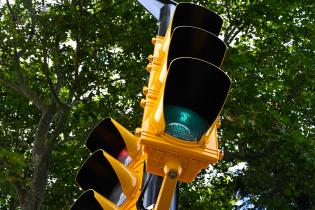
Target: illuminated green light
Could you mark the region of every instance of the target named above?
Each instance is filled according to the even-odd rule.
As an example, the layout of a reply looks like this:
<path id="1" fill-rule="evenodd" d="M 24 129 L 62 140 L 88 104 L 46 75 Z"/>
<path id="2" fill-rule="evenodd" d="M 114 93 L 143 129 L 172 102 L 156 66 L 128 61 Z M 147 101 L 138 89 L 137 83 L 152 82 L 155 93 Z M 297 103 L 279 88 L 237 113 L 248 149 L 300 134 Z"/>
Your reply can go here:
<path id="1" fill-rule="evenodd" d="M 165 132 L 170 135 L 183 140 L 191 141 L 195 141 L 199 140 L 204 133 L 205 133 L 209 126 L 206 120 L 193 110 L 183 107 L 171 105 L 166 105 L 164 111 L 166 125 Z"/>

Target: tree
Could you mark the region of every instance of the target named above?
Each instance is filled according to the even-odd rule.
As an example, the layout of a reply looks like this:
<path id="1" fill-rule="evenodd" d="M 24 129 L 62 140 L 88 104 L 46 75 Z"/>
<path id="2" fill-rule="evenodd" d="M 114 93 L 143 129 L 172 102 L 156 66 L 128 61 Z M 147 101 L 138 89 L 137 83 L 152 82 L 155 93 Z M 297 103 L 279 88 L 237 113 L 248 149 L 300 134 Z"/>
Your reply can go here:
<path id="1" fill-rule="evenodd" d="M 225 152 L 225 156 L 222 162 L 215 166 L 212 172 L 224 174 L 226 178 L 230 177 L 232 181 L 226 182 L 219 176 L 206 184 L 213 194 L 219 189 L 229 188 L 229 192 L 234 191 L 218 198 L 213 196 L 209 199 L 213 202 L 220 200 L 235 200 L 235 195 L 240 202 L 235 202 L 235 208 L 276 209 L 314 209 L 315 189 L 314 172 L 315 168 L 314 115 L 314 83 L 315 79 L 314 68 L 315 19 L 314 15 L 315 7 L 314 3 L 310 1 L 243 1 L 239 1 L 200 1 L 206 6 L 213 9 L 225 17 L 225 21 L 223 38 L 229 47 L 223 68 L 229 74 L 233 81 L 231 91 L 222 114 L 221 146 Z M 235 171 L 233 177 L 228 172 L 228 168 L 241 163 L 245 166 Z M 199 189 L 197 188 L 192 193 L 199 193 Z M 195 209 L 194 203 L 189 209 Z"/>
<path id="2" fill-rule="evenodd" d="M 148 15 L 135 7 L 135 2 L 119 1 L 86 1 L 80 0 L 45 3 L 45 1 L 19 1 L 7 1 L 1 5 L 0 34 L 1 45 L 0 50 L 1 61 L 0 66 L 1 115 L 0 122 L 1 149 L 0 154 L 1 173 L 0 192 L 0 207 L 11 209 L 20 208 L 24 210 L 47 209 L 68 209 L 78 194 L 78 190 L 74 182 L 75 173 L 83 158 L 87 155 L 84 146 L 84 139 L 91 128 L 102 116 L 116 116 L 131 129 L 141 118 L 138 106 L 141 88 L 145 81 L 144 60 L 143 52 L 148 51 L 152 28 L 147 28 Z M 141 46 L 142 40 L 148 40 L 148 45 Z M 132 37 L 136 30 L 138 37 Z"/>
<path id="3" fill-rule="evenodd" d="M 0 83 L 1 102 L 0 133 L 0 176 L 0 208 L 15 209 L 68 209 L 80 192 L 74 182 L 75 173 L 87 154 L 84 141 L 90 129 L 104 116 L 112 116 L 131 129 L 140 125 L 141 113 L 138 104 L 141 97 L 139 93 L 148 78 L 144 71 L 145 58 L 153 49 L 149 41 L 156 34 L 155 21 L 136 1 L 99 1 L 69 0 L 46 3 L 42 1 L 18 1 L 6 1 L 0 7 Z M 233 80 L 232 88 L 222 114 L 222 129 L 220 133 L 220 145 L 226 155 L 222 161 L 202 173 L 193 184 L 181 184 L 180 209 L 310 209 L 314 208 L 315 192 L 314 173 L 315 169 L 314 116 L 314 92 L 315 6 L 312 1 L 302 1 L 250 0 L 223 1 L 201 0 L 195 2 L 215 11 L 225 19 L 222 36 L 228 47 L 223 68 Z"/>

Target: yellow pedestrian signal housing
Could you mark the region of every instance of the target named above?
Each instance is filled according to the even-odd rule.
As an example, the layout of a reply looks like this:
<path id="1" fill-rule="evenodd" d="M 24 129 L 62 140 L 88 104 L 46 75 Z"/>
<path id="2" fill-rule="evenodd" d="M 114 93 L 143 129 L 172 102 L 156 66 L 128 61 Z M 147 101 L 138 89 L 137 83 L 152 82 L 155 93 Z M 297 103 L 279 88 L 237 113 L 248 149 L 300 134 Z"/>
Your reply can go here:
<path id="1" fill-rule="evenodd" d="M 146 98 L 144 102 L 144 112 L 140 142 L 144 147 L 144 151 L 147 156 L 147 171 L 156 175 L 166 176 L 165 166 L 174 165 L 178 181 L 192 182 L 202 168 L 207 168 L 209 164 L 215 163 L 223 157 L 218 147 L 217 129 L 218 125 L 218 116 L 225 102 L 231 83 L 230 78 L 220 69 L 226 50 L 226 44 L 217 37 L 220 31 L 223 22 L 220 16 L 213 12 L 200 6 L 188 3 L 179 3 L 176 7 L 172 20 L 164 37 L 158 35 L 154 40 L 155 47 L 150 68 L 150 77 L 148 86 L 146 90 Z"/>
<path id="2" fill-rule="evenodd" d="M 136 209 L 136 203 L 141 192 L 144 164 L 144 158 L 141 151 L 141 146 L 139 143 L 139 138 L 132 134 L 117 122 L 110 118 L 106 118 L 97 125 L 91 133 L 86 141 L 86 145 L 93 154 L 89 157 L 81 167 L 77 175 L 76 180 L 80 187 L 85 191 L 72 206 L 70 210 L 104 209 L 108 210 L 129 209 Z"/>

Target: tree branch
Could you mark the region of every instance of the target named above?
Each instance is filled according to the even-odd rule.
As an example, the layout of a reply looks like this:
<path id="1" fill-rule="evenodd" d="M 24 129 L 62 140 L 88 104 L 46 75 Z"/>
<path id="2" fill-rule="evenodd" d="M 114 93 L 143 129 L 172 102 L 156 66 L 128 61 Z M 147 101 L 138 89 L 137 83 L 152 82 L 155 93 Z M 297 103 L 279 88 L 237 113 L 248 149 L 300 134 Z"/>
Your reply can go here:
<path id="1" fill-rule="evenodd" d="M 0 81 L 1 83 L 9 88 L 10 88 L 17 92 L 20 92 L 19 87 L 15 84 L 9 80 L 7 80 L 3 78 L 0 77 Z"/>
<path id="2" fill-rule="evenodd" d="M 55 138 L 56 139 L 61 132 L 64 125 L 65 119 L 66 111 L 63 107 L 55 114 L 56 122 L 55 128 L 50 138 L 51 142 L 50 140 L 51 144 Z"/>
<path id="3" fill-rule="evenodd" d="M 225 8 L 227 12 L 227 16 L 228 20 L 231 20 L 230 6 L 229 2 L 227 0 L 224 5 Z"/>
<path id="4" fill-rule="evenodd" d="M 66 107 L 67 105 L 62 102 L 58 96 L 60 90 L 62 86 L 62 81 L 60 73 L 57 73 L 57 83 L 55 87 L 49 75 L 49 74 L 48 55 L 46 43 L 46 38 L 45 36 L 42 42 L 43 48 L 43 65 L 42 67 L 45 77 L 47 83 L 51 94 L 52 103 L 56 103 L 55 102 L 61 106 L 62 107 Z"/>
<path id="5" fill-rule="evenodd" d="M 17 19 L 15 14 L 9 2 L 9 0 L 6 0 L 6 3 L 12 18 L 12 21 L 15 22 L 16 22 Z"/>
<path id="6" fill-rule="evenodd" d="M 228 43 L 228 42 L 230 39 L 233 33 L 237 30 L 237 26 L 236 25 L 232 25 L 230 24 L 226 30 L 227 31 L 225 36 L 224 38 L 224 42 L 227 43 Z"/>
<path id="7" fill-rule="evenodd" d="M 46 107 L 42 100 L 39 97 L 36 92 L 34 92 L 31 88 L 30 89 L 26 83 L 23 73 L 21 72 L 20 65 L 20 53 L 18 53 L 16 48 L 15 46 L 14 52 L 12 58 L 14 64 L 14 68 L 17 80 L 17 84 L 15 84 L 3 78 L 0 78 L 1 82 L 5 84 L 8 87 L 20 93 L 33 102 L 36 107 L 41 111 L 45 110 Z M 12 20 L 15 24 L 17 18 L 9 2 L 9 0 L 5 0 L 12 18 Z M 15 40 L 15 35 L 13 37 Z"/>
<path id="8" fill-rule="evenodd" d="M 234 39 L 242 30 L 243 29 L 239 29 L 235 31 L 234 34 L 233 33 L 227 41 L 228 46 Z"/>
<path id="9" fill-rule="evenodd" d="M 39 97 L 36 92 L 35 92 L 27 86 L 23 73 L 21 71 L 20 67 L 20 63 L 18 55 L 16 49 L 14 51 L 14 57 L 13 59 L 15 67 L 15 71 L 18 83 L 19 84 L 15 87 L 19 87 L 16 89 L 15 90 L 19 92 L 34 103 L 34 104 L 40 111 L 44 111 L 46 109 L 46 105 L 43 102 Z"/>
<path id="10" fill-rule="evenodd" d="M 55 91 L 55 89 L 52 81 L 49 75 L 49 69 L 48 62 L 47 57 L 48 59 L 46 43 L 46 38 L 45 36 L 42 42 L 43 48 L 43 62 L 42 69 L 45 76 L 45 79 L 48 85 L 49 89 L 51 93 L 52 98 L 52 102 L 54 101 L 58 102 L 59 100 L 59 99 Z"/>

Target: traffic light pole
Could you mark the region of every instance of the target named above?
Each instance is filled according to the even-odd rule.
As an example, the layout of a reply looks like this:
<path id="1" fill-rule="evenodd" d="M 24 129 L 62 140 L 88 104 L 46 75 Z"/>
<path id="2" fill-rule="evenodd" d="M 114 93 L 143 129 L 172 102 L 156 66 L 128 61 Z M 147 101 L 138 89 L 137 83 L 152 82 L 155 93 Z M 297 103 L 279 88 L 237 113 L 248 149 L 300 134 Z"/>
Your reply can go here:
<path id="1" fill-rule="evenodd" d="M 159 21 L 158 34 L 158 35 L 163 36 L 165 36 L 167 30 L 170 22 L 171 22 L 171 19 L 174 12 L 175 6 L 174 4 L 165 4 L 161 9 Z"/>

